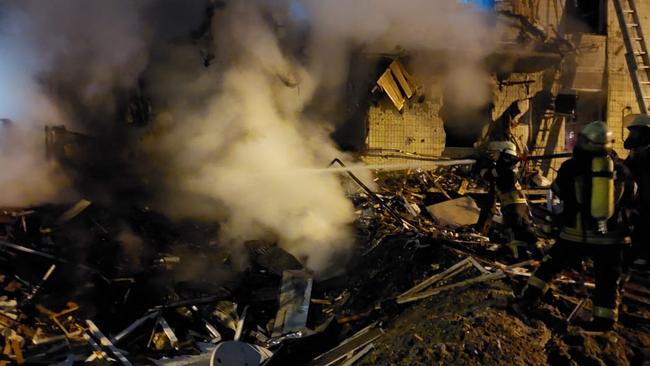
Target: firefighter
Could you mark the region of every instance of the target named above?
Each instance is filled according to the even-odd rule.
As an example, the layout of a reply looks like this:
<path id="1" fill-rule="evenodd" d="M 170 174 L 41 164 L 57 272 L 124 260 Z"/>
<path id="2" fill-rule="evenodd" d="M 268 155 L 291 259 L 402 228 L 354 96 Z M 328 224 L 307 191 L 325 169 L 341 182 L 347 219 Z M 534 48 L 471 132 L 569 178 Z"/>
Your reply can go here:
<path id="1" fill-rule="evenodd" d="M 585 126 L 580 133 L 572 158 L 563 163 L 552 186 L 554 193 L 563 201 L 564 209 L 560 218 L 560 234 L 555 244 L 543 259 L 541 265 L 529 280 L 521 296 L 510 305 L 515 312 L 523 315 L 538 305 L 542 296 L 548 289 L 549 283 L 559 272 L 586 257 L 590 257 L 594 264 L 596 288 L 593 297 L 593 321 L 586 325 L 587 330 L 600 331 L 607 331 L 612 329 L 617 320 L 618 306 L 618 287 L 622 271 L 624 247 L 630 243 L 624 209 L 634 198 L 635 186 L 626 167 L 615 156 L 612 151 L 613 140 L 612 133 L 603 121 L 595 121 Z"/>
<path id="2" fill-rule="evenodd" d="M 515 144 L 509 141 L 491 142 L 491 149 L 497 151 L 496 162 L 492 165 L 491 169 L 487 168 L 483 170 L 482 175 L 490 184 L 490 190 L 488 199 L 489 205 L 485 205 L 481 213 L 481 218 L 492 213 L 494 201 L 498 200 L 501 206 L 501 211 L 508 241 L 507 245 L 511 250 L 514 257 L 519 258 L 518 248 L 522 246 L 529 248 L 534 255 L 539 255 L 539 250 L 536 245 L 537 239 L 526 198 L 518 180 L 518 165 L 519 161 Z M 482 223 L 479 218 L 479 225 Z"/>
<path id="3" fill-rule="evenodd" d="M 483 235 L 487 235 L 489 231 L 495 211 L 496 198 L 494 191 L 494 185 L 491 181 L 491 171 L 496 168 L 496 163 L 498 156 L 498 147 L 494 141 L 488 146 L 488 150 L 482 152 L 477 158 L 477 162 L 475 167 L 478 173 L 488 183 L 488 194 L 483 197 L 478 203 L 480 208 L 480 213 L 476 224 L 474 225 L 475 229 Z"/>
<path id="4" fill-rule="evenodd" d="M 633 178 L 639 189 L 639 195 L 633 206 L 633 213 L 630 218 L 633 227 L 632 238 L 632 249 L 627 255 L 625 263 L 628 268 L 636 258 L 641 259 L 646 263 L 650 257 L 650 247 L 644 243 L 644 238 L 650 237 L 650 120 L 650 116 L 646 115 L 640 115 L 634 119 L 632 123 L 628 126 L 629 134 L 627 138 L 624 142 L 624 147 L 630 151 L 625 163 L 631 172 Z"/>

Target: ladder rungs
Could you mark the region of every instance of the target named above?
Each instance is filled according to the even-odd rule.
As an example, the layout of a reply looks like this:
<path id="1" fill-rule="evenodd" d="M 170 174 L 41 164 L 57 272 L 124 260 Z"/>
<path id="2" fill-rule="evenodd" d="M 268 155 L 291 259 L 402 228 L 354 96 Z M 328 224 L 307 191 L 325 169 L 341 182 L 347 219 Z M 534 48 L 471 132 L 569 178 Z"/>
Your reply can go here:
<path id="1" fill-rule="evenodd" d="M 628 0 L 627 4 L 628 8 L 624 8 L 620 0 L 614 0 L 615 5 L 619 14 L 619 24 L 622 29 L 625 40 L 627 50 L 628 62 L 633 83 L 635 83 L 635 88 L 637 92 L 637 100 L 642 110 L 650 99 L 646 90 L 650 87 L 649 71 L 650 67 L 648 58 L 648 49 L 642 33 L 639 17 L 635 10 L 633 0 Z M 636 48 L 632 46 L 632 42 L 638 42 Z M 646 73 L 646 77 L 640 74 L 641 72 Z M 627 18 L 626 15 L 632 15 Z M 638 80 L 642 78 L 645 80 Z M 633 55 L 633 57 L 628 56 Z"/>

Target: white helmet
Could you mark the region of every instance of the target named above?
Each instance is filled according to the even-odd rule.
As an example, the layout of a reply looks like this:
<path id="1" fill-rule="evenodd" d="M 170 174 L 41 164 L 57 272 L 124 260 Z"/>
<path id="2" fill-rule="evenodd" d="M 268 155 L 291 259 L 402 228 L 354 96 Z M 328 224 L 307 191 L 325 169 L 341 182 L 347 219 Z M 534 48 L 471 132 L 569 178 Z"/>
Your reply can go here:
<path id="1" fill-rule="evenodd" d="M 488 151 L 498 152 L 510 155 L 514 157 L 518 157 L 516 146 L 513 142 L 509 141 L 493 141 L 488 144 Z"/>

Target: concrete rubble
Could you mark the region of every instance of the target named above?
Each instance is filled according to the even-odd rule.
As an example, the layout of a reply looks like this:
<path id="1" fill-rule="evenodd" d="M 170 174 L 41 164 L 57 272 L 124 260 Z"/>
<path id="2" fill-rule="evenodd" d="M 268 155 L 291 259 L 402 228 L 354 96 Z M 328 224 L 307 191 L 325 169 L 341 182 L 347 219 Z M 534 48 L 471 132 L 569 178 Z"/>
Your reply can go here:
<path id="1" fill-rule="evenodd" d="M 298 260 L 272 243 L 248 242 L 250 265 L 242 270 L 229 262 L 229 253 L 200 243 L 217 228 L 172 225 L 163 217 L 147 211 L 132 212 L 130 219 L 134 232 L 146 228 L 151 243 L 160 243 L 147 262 L 134 269 L 126 256 L 111 254 L 115 245 L 113 212 L 86 201 L 70 206 L 52 206 L 6 209 L 2 213 L 3 230 L 0 255 L 2 262 L 0 317 L 4 364 L 53 364 L 70 365 L 85 361 L 124 364 L 191 365 L 280 364 L 343 365 L 381 363 L 414 346 L 394 343 L 403 338 L 429 339 L 424 329 L 412 334 L 408 327 L 412 314 L 446 302 L 468 291 L 490 298 L 490 307 L 479 305 L 471 310 L 463 304 L 445 304 L 461 323 L 480 317 L 515 319 L 503 308 L 504 301 L 529 275 L 538 263 L 535 259 L 514 261 L 503 249 L 498 223 L 487 237 L 472 229 L 479 210 L 474 200 L 481 199 L 481 183 L 471 171 L 452 166 L 433 169 L 377 173 L 375 192 L 361 186 L 348 195 L 357 208 L 356 226 L 358 246 L 346 273 L 327 279 L 314 279 Z M 548 343 L 537 356 L 548 362 L 554 357 L 581 362 L 572 352 L 574 346 L 563 332 L 576 320 L 589 315 L 590 303 L 584 300 L 593 287 L 592 279 L 568 270 L 557 282 L 559 294 L 549 302 L 544 321 L 529 325 L 513 319 L 511 326 L 548 332 Z M 641 334 L 650 326 L 650 292 L 645 272 L 634 271 L 626 289 L 622 327 L 618 335 L 627 358 L 643 359 L 650 348 Z M 214 283 L 212 278 L 191 282 L 180 280 L 184 271 L 203 255 L 218 264 L 223 278 Z M 416 363 L 437 355 L 444 359 L 457 351 L 466 361 L 485 351 L 475 344 L 459 349 L 447 346 L 442 354 L 437 340 L 420 356 L 408 354 Z M 91 256 L 75 257 L 70 234 L 81 230 L 89 234 L 85 242 L 76 244 L 92 248 Z M 534 208 L 544 211 L 545 201 Z"/>
<path id="2" fill-rule="evenodd" d="M 0 207 L 0 365 L 61 365 L 268 366 L 291 365 L 334 366 L 371 365 L 650 365 L 650 265 L 638 262 L 630 266 L 621 293 L 620 319 L 612 332 L 588 334 L 579 326 L 590 319 L 595 285 L 594 263 L 584 260 L 561 272 L 539 308 L 527 317 L 507 306 L 543 261 L 557 234 L 553 219 L 564 209 L 550 187 L 562 160 L 571 157 L 580 127 L 598 118 L 616 129 L 616 150 L 621 151 L 627 124 L 647 110 L 642 86 L 650 91 L 650 70 L 644 82 L 625 72 L 622 51 L 643 58 L 643 66 L 627 56 L 630 71 L 650 69 L 640 25 L 624 20 L 637 11 L 619 9 L 621 24 L 636 27 L 642 50 L 629 50 L 630 38 L 620 31 L 605 1 L 590 9 L 587 1 L 451 1 L 448 8 L 468 16 L 485 15 L 491 33 L 473 40 L 478 53 L 427 23 L 435 14 L 472 40 L 469 24 L 455 23 L 453 13 L 423 12 L 425 23 L 414 22 L 415 10 L 385 2 L 359 2 L 363 20 L 377 21 L 372 28 L 388 28 L 391 50 L 378 47 L 385 39 L 366 40 L 355 32 L 342 39 L 333 36 L 354 28 L 333 22 L 350 6 L 322 18 L 336 33 L 319 30 L 301 1 L 282 2 L 286 15 L 271 2 L 204 1 L 200 25 L 134 52 L 142 67 L 130 81 L 113 85 L 115 76 L 87 60 L 88 68 L 113 90 L 104 97 L 90 84 L 84 86 L 59 75 L 40 67 L 35 79 L 67 121 L 37 122 L 69 124 L 45 127 L 44 164 L 55 166 L 67 178 L 60 197 L 26 207 Z M 513 145 L 514 179 L 535 244 L 518 240 L 496 195 L 496 162 L 504 143 Z M 336 271 L 312 271 L 306 253 L 283 243 L 306 241 L 305 230 L 313 230 L 318 249 L 331 245 Z M 10 137 L 23 129 L 21 122 L 0 118 L 1 141 L 18 148 L 6 161 L 24 153 Z M 346 220 L 296 220 L 319 210 L 331 198 L 339 198 L 329 214 Z M 171 213 L 189 188 L 202 188 L 188 196 L 189 213 Z M 242 221 L 227 216 L 258 209 L 273 220 L 248 215 Z M 154 38 L 170 25 L 165 20 L 143 32 Z M 230 226 L 255 232 L 257 240 L 243 240 Z M 415 39 L 400 41 L 402 31 L 413 28 Z M 426 32 L 441 45 L 420 44 Z M 366 17 L 376 5 L 388 14 Z M 145 17 L 158 17 L 154 0 Z M 309 41 L 312 30 L 327 47 Z M 288 201 L 301 203 L 281 211 L 277 207 Z M 120 54 L 119 46 L 109 52 L 96 52 L 101 56 Z M 175 23 L 186 16 L 163 13 Z M 90 28 L 80 39 L 93 44 Z M 293 174 L 311 179 L 293 184 Z M 326 176 L 320 190 L 305 182 L 316 183 Z M 329 238 L 351 239 L 345 246 Z M 641 99 L 640 110 L 632 101 L 635 94 Z M 180 76 L 171 71 L 184 62 Z M 412 12 L 406 23 L 394 21 Z M 118 73 L 130 74 L 125 64 Z M 76 44 L 62 36 L 60 43 Z M 397 8 L 398 18 L 387 16 Z"/>

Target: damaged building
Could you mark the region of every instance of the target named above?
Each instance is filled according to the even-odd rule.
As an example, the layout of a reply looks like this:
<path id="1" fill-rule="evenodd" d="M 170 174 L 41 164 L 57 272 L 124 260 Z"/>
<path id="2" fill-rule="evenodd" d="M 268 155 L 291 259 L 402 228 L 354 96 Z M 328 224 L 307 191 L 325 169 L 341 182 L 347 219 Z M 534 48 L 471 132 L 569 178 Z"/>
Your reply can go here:
<path id="1" fill-rule="evenodd" d="M 384 0 L 170 1 L 0 1 L 0 73 L 0 271 L 0 366 L 7 365 L 410 365 L 641 365 L 650 363 L 650 253 L 643 245 L 647 182 L 642 178 L 644 146 L 630 147 L 638 127 L 649 127 L 650 67 L 645 30 L 650 31 L 650 0 L 413 0 L 400 4 Z M 615 250 L 599 256 L 566 250 L 566 266 L 557 266 L 558 250 L 567 243 L 567 233 L 580 236 L 585 249 L 614 237 Z M 588 143 L 599 145 L 583 175 L 579 163 Z M 576 206 L 580 220 L 567 232 L 567 217 Z M 527 299 L 533 288 L 539 289 L 539 299 Z M 589 178 L 582 187 L 572 175 Z"/>
<path id="2" fill-rule="evenodd" d="M 384 98 L 374 96 L 364 112 L 365 132 L 362 146 L 370 156 L 390 159 L 402 154 L 454 157 L 471 155 L 474 147 L 486 139 L 504 139 L 504 125 L 512 125 L 512 133 L 527 155 L 545 155 L 572 151 L 578 130 L 593 120 L 607 120 L 617 137 L 615 150 L 622 156 L 627 155 L 621 143 L 626 138 L 626 126 L 641 111 L 625 57 L 626 49 L 614 2 L 584 3 L 541 1 L 528 2 L 498 1 L 494 6 L 495 15 L 494 26 L 497 30 L 497 47 L 485 57 L 483 67 L 487 75 L 471 80 L 477 89 L 485 89 L 489 93 L 481 104 L 467 108 L 453 108 L 454 98 L 447 88 L 444 73 L 425 75 L 430 79 L 416 80 L 402 64 L 412 56 L 416 67 L 419 58 L 445 58 L 443 49 L 437 54 L 420 55 L 416 52 L 381 56 L 380 73 L 376 74 L 376 92 L 383 92 Z M 540 162 L 544 175 L 552 174 L 551 166 L 557 169 L 558 162 Z M 643 3 L 638 3 L 638 11 L 641 28 L 645 20 Z M 643 62 L 637 54 L 637 64 Z"/>

